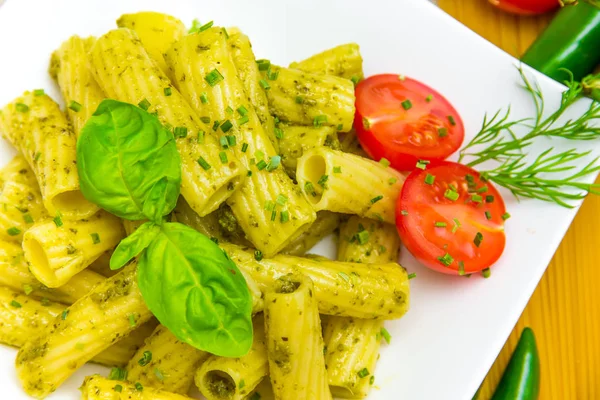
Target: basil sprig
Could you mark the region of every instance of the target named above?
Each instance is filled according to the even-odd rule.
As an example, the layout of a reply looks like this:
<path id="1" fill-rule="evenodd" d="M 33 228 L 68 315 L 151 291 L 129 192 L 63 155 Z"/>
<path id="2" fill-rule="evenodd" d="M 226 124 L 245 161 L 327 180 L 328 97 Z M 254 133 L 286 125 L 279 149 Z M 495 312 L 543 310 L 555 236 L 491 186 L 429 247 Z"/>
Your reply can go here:
<path id="1" fill-rule="evenodd" d="M 239 357 L 248 353 L 252 343 L 251 296 L 244 278 L 237 267 L 215 243 L 197 231 L 179 223 L 166 223 L 164 217 L 174 209 L 180 191 L 181 175 L 181 162 L 172 133 L 165 129 L 155 116 L 136 106 L 112 100 L 104 100 L 86 124 L 77 143 L 77 162 L 82 192 L 86 198 L 109 212 L 128 220 L 149 220 L 118 245 L 110 260 L 111 269 L 119 269 L 139 254 L 138 271 L 138 284 L 146 304 L 160 322 L 181 340 L 197 348 L 220 356 Z"/>

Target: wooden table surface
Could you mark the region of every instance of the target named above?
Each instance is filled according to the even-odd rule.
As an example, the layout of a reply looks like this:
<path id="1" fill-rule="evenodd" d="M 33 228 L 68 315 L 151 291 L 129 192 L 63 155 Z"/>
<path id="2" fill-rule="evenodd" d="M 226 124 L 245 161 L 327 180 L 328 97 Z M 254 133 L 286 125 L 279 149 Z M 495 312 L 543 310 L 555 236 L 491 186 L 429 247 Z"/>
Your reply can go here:
<path id="1" fill-rule="evenodd" d="M 600 196 L 589 196 L 584 203 L 522 315 L 482 386 L 479 399 L 490 399 L 515 347 L 523 327 L 529 326 L 535 331 L 541 360 L 541 400 L 600 399 L 600 265 L 600 209 Z M 539 17 L 518 17 L 498 11 L 485 0 L 439 0 L 440 7 L 479 34 L 514 56 L 520 56 L 552 18 L 552 14 Z"/>

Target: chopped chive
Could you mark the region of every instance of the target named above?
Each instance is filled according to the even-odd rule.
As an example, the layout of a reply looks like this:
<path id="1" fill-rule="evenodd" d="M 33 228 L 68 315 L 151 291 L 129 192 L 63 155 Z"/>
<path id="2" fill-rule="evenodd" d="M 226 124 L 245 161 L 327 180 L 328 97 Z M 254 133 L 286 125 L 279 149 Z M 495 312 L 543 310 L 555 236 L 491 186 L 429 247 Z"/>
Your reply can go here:
<path id="1" fill-rule="evenodd" d="M 390 161 L 385 158 L 381 158 L 379 161 L 380 164 L 386 168 L 390 166 Z"/>
<path id="2" fill-rule="evenodd" d="M 280 212 L 280 221 L 281 223 L 285 223 L 285 222 L 289 221 L 289 212 L 286 210 Z"/>
<path id="3" fill-rule="evenodd" d="M 144 351 L 142 357 L 138 360 L 138 364 L 141 366 L 145 366 L 151 362 L 152 360 L 152 352 L 150 351 Z"/>
<path id="4" fill-rule="evenodd" d="M 243 125 L 249 122 L 249 118 L 248 116 L 244 116 L 244 117 L 238 119 L 237 121 L 238 125 Z"/>
<path id="5" fill-rule="evenodd" d="M 448 120 L 452 126 L 455 126 L 456 124 L 455 118 L 451 115 L 447 116 L 447 118 Z"/>
<path id="6" fill-rule="evenodd" d="M 488 195 L 485 197 L 485 201 L 488 203 L 493 203 L 494 201 L 494 196 L 492 195 Z"/>
<path id="7" fill-rule="evenodd" d="M 314 117 L 313 122 L 314 127 L 321 127 L 323 123 L 326 123 L 327 121 L 327 116 L 325 115 L 319 115 Z"/>
<path id="8" fill-rule="evenodd" d="M 405 216 L 409 215 L 408 211 L 406 210 L 401 210 L 401 215 Z"/>
<path id="9" fill-rule="evenodd" d="M 240 381 L 238 385 L 238 389 L 241 389 L 245 387 L 245 380 L 243 379 L 241 380 Z"/>
<path id="10" fill-rule="evenodd" d="M 458 264 L 458 274 L 461 276 L 465 274 L 465 266 L 463 261 L 459 261 Z"/>
<path id="11" fill-rule="evenodd" d="M 38 153 L 35 153 L 34 157 L 34 161 L 36 162 L 40 159 L 41 155 L 41 152 L 36 152 Z"/>
<path id="12" fill-rule="evenodd" d="M 504 220 L 508 220 L 511 216 L 507 211 L 505 214 L 503 214 L 501 218 Z"/>
<path id="13" fill-rule="evenodd" d="M 340 166 L 334 166 L 333 171 L 335 173 L 341 173 L 342 171 Z"/>
<path id="14" fill-rule="evenodd" d="M 214 22 L 215 21 L 211 21 L 199 27 L 196 32 L 202 32 L 208 29 L 213 26 Z"/>
<path id="15" fill-rule="evenodd" d="M 408 110 L 412 108 L 412 103 L 409 99 L 405 99 L 401 104 L 404 110 Z"/>
<path id="16" fill-rule="evenodd" d="M 8 235 L 13 236 L 19 235 L 21 232 L 21 230 L 15 227 L 10 227 L 12 228 L 8 228 L 7 231 Z"/>
<path id="17" fill-rule="evenodd" d="M 433 185 L 435 180 L 435 176 L 430 174 L 427 174 L 425 178 L 425 183 L 429 185 Z"/>
<path id="18" fill-rule="evenodd" d="M 17 112 L 21 112 L 23 113 L 29 111 L 29 106 L 23 103 L 16 103 L 15 106 L 15 108 Z"/>
<path id="19" fill-rule="evenodd" d="M 266 59 L 258 59 L 260 60 L 256 60 L 256 62 L 258 66 L 259 71 L 265 71 L 269 69 L 270 65 L 270 61 Z"/>
<path id="20" fill-rule="evenodd" d="M 295 99 L 296 104 L 303 104 L 304 102 L 304 98 L 301 96 L 296 96 Z"/>
<path id="21" fill-rule="evenodd" d="M 343 129 L 343 124 L 338 124 L 336 128 L 338 131 L 342 131 Z"/>
<path id="22" fill-rule="evenodd" d="M 60 227 L 64 224 L 63 223 L 60 212 L 53 218 L 53 222 L 55 223 L 56 227 Z"/>
<path id="23" fill-rule="evenodd" d="M 447 223 L 442 221 L 438 221 L 434 223 L 435 227 L 447 227 Z"/>
<path id="24" fill-rule="evenodd" d="M 225 120 L 220 126 L 221 129 L 223 133 L 225 133 L 229 131 L 233 126 L 233 124 L 229 121 L 231 120 Z"/>
<path id="25" fill-rule="evenodd" d="M 284 137 L 284 131 L 280 128 L 276 127 L 275 126 L 274 131 L 276 138 L 281 139 L 285 138 Z"/>
<path id="26" fill-rule="evenodd" d="M 175 138 L 183 138 L 187 137 L 187 127 L 183 126 L 177 126 L 179 127 L 175 127 L 173 131 L 173 134 Z"/>
<path id="27" fill-rule="evenodd" d="M 273 73 L 270 65 L 266 73 L 267 78 L 272 81 L 278 80 L 277 79 L 279 74 L 279 70 L 277 70 L 274 72 Z"/>
<path id="28" fill-rule="evenodd" d="M 228 145 L 231 147 L 235 146 L 237 144 L 236 137 L 233 135 L 227 135 L 226 138 Z"/>
<path id="29" fill-rule="evenodd" d="M 200 157 L 197 161 L 200 166 L 205 170 L 209 170 L 211 167 L 211 165 L 202 157 Z"/>
<path id="30" fill-rule="evenodd" d="M 395 185 L 393 184 L 397 183 L 398 179 L 396 177 L 392 177 L 391 179 L 390 177 L 388 181 L 389 185 Z"/>
<path id="31" fill-rule="evenodd" d="M 479 203 L 482 202 L 483 199 L 481 195 L 475 194 L 474 193 L 471 197 L 471 201 Z"/>
<path id="32" fill-rule="evenodd" d="M 212 71 L 207 74 L 204 78 L 207 83 L 212 87 L 213 87 L 225 78 L 223 76 L 217 69 L 213 69 Z"/>
<path id="33" fill-rule="evenodd" d="M 326 174 L 325 174 L 321 176 L 317 183 L 322 187 L 325 189 L 327 188 L 327 183 L 329 176 Z"/>
<path id="34" fill-rule="evenodd" d="M 68 108 L 75 112 L 77 112 L 81 111 L 82 105 L 79 103 L 73 100 L 69 102 Z"/>
<path id="35" fill-rule="evenodd" d="M 122 385 L 118 384 L 114 386 L 113 389 L 116 392 L 120 392 L 118 393 L 122 392 L 122 388 L 123 389 Z"/>
<path id="36" fill-rule="evenodd" d="M 482 270 L 482 276 L 487 279 L 488 278 L 491 276 L 491 271 L 489 267 Z"/>
<path id="37" fill-rule="evenodd" d="M 490 211 L 485 211 L 485 213 L 484 213 L 486 217 L 487 220 L 491 220 L 492 219 L 492 215 L 491 215 Z"/>
<path id="38" fill-rule="evenodd" d="M 373 375 L 371 375 L 369 382 L 370 385 L 373 385 L 375 381 L 375 376 Z"/>
<path id="39" fill-rule="evenodd" d="M 98 233 L 91 233 L 90 235 L 92 239 L 93 243 L 93 244 L 97 244 L 101 242 L 101 241 L 100 237 Z"/>
<path id="40" fill-rule="evenodd" d="M 304 186 L 304 191 L 309 194 L 310 194 L 314 197 L 318 196 L 313 185 L 311 182 L 306 182 Z"/>
<path id="41" fill-rule="evenodd" d="M 228 158 L 226 153 L 223 151 L 222 150 L 219 154 L 219 157 L 222 163 L 224 164 L 228 162 Z"/>
<path id="42" fill-rule="evenodd" d="M 358 76 L 353 76 L 349 79 L 353 82 L 354 86 L 355 86 L 359 83 L 360 79 Z"/>
<path id="43" fill-rule="evenodd" d="M 164 95 L 168 97 L 169 95 L 170 97 L 172 93 L 172 89 L 171 87 L 167 87 L 165 88 L 164 89 Z"/>
<path id="44" fill-rule="evenodd" d="M 488 191 L 488 187 L 489 186 L 485 185 L 475 191 L 478 193 L 484 193 Z"/>
<path id="45" fill-rule="evenodd" d="M 142 392 L 140 391 L 143 391 L 143 386 L 140 382 L 137 382 L 134 384 L 136 391 Z"/>
<path id="46" fill-rule="evenodd" d="M 256 166 L 258 170 L 262 170 L 266 168 L 268 164 L 263 160 L 260 160 L 262 161 L 258 161 L 260 162 L 256 164 Z"/>
<path id="47" fill-rule="evenodd" d="M 241 115 L 239 116 L 246 116 L 248 114 L 248 110 L 242 105 L 237 108 L 237 112 Z"/>
<path id="48" fill-rule="evenodd" d="M 483 235 L 479 232 L 477 232 L 473 241 L 476 246 L 476 247 L 480 247 L 481 243 L 483 239 Z"/>
<path id="49" fill-rule="evenodd" d="M 358 371 L 357 375 L 361 378 L 365 378 L 366 376 L 370 375 L 370 374 L 367 368 L 364 368 L 359 371 Z"/>
<path id="50" fill-rule="evenodd" d="M 433 95 L 430 94 L 425 98 L 426 102 L 431 102 L 433 99 Z"/>
<path id="51" fill-rule="evenodd" d="M 275 211 L 274 209 L 271 214 L 271 221 L 275 221 L 277 213 L 276 209 Z"/>
<path id="52" fill-rule="evenodd" d="M 266 80 L 262 79 L 259 82 L 260 86 L 265 90 L 269 90 L 271 88 L 269 84 Z"/>
<path id="53" fill-rule="evenodd" d="M 249 145 L 247 144 L 249 143 L 243 143 L 242 146 L 241 151 L 245 153 L 247 150 Z"/>
<path id="54" fill-rule="evenodd" d="M 62 320 L 66 320 L 66 319 L 68 315 L 70 310 L 68 309 L 66 309 L 62 312 L 61 317 Z"/>
<path id="55" fill-rule="evenodd" d="M 28 295 L 32 293 L 33 292 L 33 288 L 32 286 L 28 284 L 24 284 L 23 286 L 23 290 L 26 295 Z"/>
<path id="56" fill-rule="evenodd" d="M 209 124 L 211 121 L 210 117 L 204 116 L 199 119 L 204 123 Z"/>
<path id="57" fill-rule="evenodd" d="M 368 243 L 369 239 L 369 232 L 365 230 L 362 230 L 356 234 L 356 238 L 361 245 Z"/>
<path id="58" fill-rule="evenodd" d="M 276 203 L 282 206 L 284 206 L 287 202 L 289 200 L 288 197 L 282 194 L 279 194 L 276 199 Z"/>
<path id="59" fill-rule="evenodd" d="M 459 197 L 459 194 L 455 191 L 451 189 L 447 189 L 444 194 L 444 197 L 452 201 L 456 201 Z"/>
<path id="60" fill-rule="evenodd" d="M 338 274 L 342 279 L 348 283 L 350 283 L 350 279 L 348 275 L 345 273 L 341 271 L 339 272 L 338 273 Z"/>
<path id="61" fill-rule="evenodd" d="M 144 98 L 143 100 L 138 103 L 138 106 L 144 110 L 146 110 L 147 111 L 151 105 L 151 104 L 148 100 Z"/>
<path id="62" fill-rule="evenodd" d="M 255 250 L 254 255 L 255 260 L 257 261 L 261 261 L 263 258 L 263 253 L 259 250 Z"/>
<path id="63" fill-rule="evenodd" d="M 270 200 L 268 200 L 265 202 L 264 209 L 267 211 L 272 211 L 274 210 L 276 206 L 274 202 Z"/>
<path id="64" fill-rule="evenodd" d="M 212 129 L 216 132 L 218 129 L 220 125 L 220 122 L 217 120 L 216 119 L 213 123 Z"/>
<path id="65" fill-rule="evenodd" d="M 267 171 L 272 171 L 278 168 L 281 162 L 281 156 L 277 155 L 276 156 L 272 156 L 266 168 Z"/>
<path id="66" fill-rule="evenodd" d="M 204 142 L 205 136 L 205 132 L 203 130 L 199 130 L 198 133 L 197 141 L 199 144 L 203 144 Z"/>
<path id="67" fill-rule="evenodd" d="M 229 35 L 227 30 L 224 26 L 222 29 L 222 30 L 224 34 L 226 39 L 229 39 Z"/>
<path id="68" fill-rule="evenodd" d="M 448 267 L 452 264 L 454 260 L 452 256 L 448 253 L 447 253 L 443 256 L 441 256 L 437 258 L 442 264 Z"/>
<path id="69" fill-rule="evenodd" d="M 232 113 L 233 115 L 234 110 L 229 106 L 226 108 L 226 112 L 231 115 Z"/>
<path id="70" fill-rule="evenodd" d="M 11 306 L 15 308 L 20 308 L 23 306 L 20 303 L 15 300 L 12 300 L 10 303 Z"/>
<path id="71" fill-rule="evenodd" d="M 412 273 L 408 274 L 408 279 L 410 280 L 416 278 L 416 273 Z"/>
<path id="72" fill-rule="evenodd" d="M 112 367 L 110 371 L 108 378 L 112 380 L 117 380 L 124 381 L 127 379 L 128 371 L 124 369 L 117 367 Z"/>
<path id="73" fill-rule="evenodd" d="M 454 225 L 452 231 L 452 233 L 455 233 L 461 226 L 461 225 L 460 221 L 456 218 L 453 219 Z"/>
<path id="74" fill-rule="evenodd" d="M 474 176 L 470 174 L 466 174 L 465 176 L 465 180 L 470 183 L 474 183 L 475 181 L 475 180 Z"/>
<path id="75" fill-rule="evenodd" d="M 438 129 L 438 136 L 441 138 L 448 136 L 448 133 L 447 128 L 443 127 Z"/>
<path id="76" fill-rule="evenodd" d="M 45 93 L 44 89 L 35 89 L 33 92 L 34 96 L 43 96 Z"/>
<path id="77" fill-rule="evenodd" d="M 247 175 L 248 177 L 252 176 L 252 171 L 250 170 L 247 171 Z"/>
<path id="78" fill-rule="evenodd" d="M 208 99 L 207 93 L 205 92 L 204 92 L 200 95 L 200 99 L 203 104 L 207 104 L 209 100 Z"/>
<path id="79" fill-rule="evenodd" d="M 134 314 L 132 313 L 133 314 L 129 314 L 128 318 L 130 326 L 135 326 L 136 324 L 136 319 Z"/>
<path id="80" fill-rule="evenodd" d="M 416 169 L 417 168 L 424 170 L 429 163 L 429 161 L 427 160 L 419 160 L 416 165 Z"/>
<path id="81" fill-rule="evenodd" d="M 370 203 L 373 204 L 374 204 L 383 199 L 383 195 L 379 195 L 375 197 L 370 200 Z"/>

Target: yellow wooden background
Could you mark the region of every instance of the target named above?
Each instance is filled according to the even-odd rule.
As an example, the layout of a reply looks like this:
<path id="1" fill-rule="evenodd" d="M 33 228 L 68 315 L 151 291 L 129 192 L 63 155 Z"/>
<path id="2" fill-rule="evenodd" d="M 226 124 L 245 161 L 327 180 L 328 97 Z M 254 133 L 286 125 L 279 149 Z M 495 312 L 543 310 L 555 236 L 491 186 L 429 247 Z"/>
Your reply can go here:
<path id="1" fill-rule="evenodd" d="M 480 399 L 489 400 L 517 343 L 521 330 L 526 326 L 532 327 L 536 335 L 541 361 L 541 400 L 600 400 L 600 198 L 590 196 L 584 203 L 531 299 L 481 388 Z M 521 55 L 552 18 L 552 14 L 539 17 L 518 17 L 498 11 L 485 0 L 438 0 L 441 7 L 468 27 L 511 54 L 517 56 Z"/>

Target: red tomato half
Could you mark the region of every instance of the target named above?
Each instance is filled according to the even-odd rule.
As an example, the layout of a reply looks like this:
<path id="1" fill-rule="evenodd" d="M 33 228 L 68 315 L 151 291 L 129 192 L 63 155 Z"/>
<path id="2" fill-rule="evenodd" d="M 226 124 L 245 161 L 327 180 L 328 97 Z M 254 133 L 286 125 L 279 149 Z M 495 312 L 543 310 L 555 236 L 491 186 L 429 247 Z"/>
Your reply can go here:
<path id="1" fill-rule="evenodd" d="M 415 80 L 408 78 L 401 78 L 397 75 L 385 74 L 369 77 L 358 84 L 356 90 L 356 108 L 355 127 L 360 143 L 367 153 L 375 160 L 388 159 L 393 167 L 399 170 L 412 170 L 418 160 L 443 160 L 459 148 L 464 138 L 464 127 L 459 114 L 443 96 L 429 87 Z"/>
<path id="2" fill-rule="evenodd" d="M 526 15 L 532 15 L 545 13 L 550 11 L 559 7 L 559 0 L 489 0 L 490 3 L 505 11 L 517 14 Z"/>
<path id="3" fill-rule="evenodd" d="M 502 255 L 505 245 L 504 221 L 507 216 L 502 197 L 491 183 L 483 181 L 478 172 L 467 166 L 452 162 L 438 162 L 428 165 L 425 170 L 415 169 L 406 180 L 397 203 L 396 222 L 401 239 L 410 252 L 422 263 L 430 268 L 447 274 L 472 273 L 489 267 Z"/>

